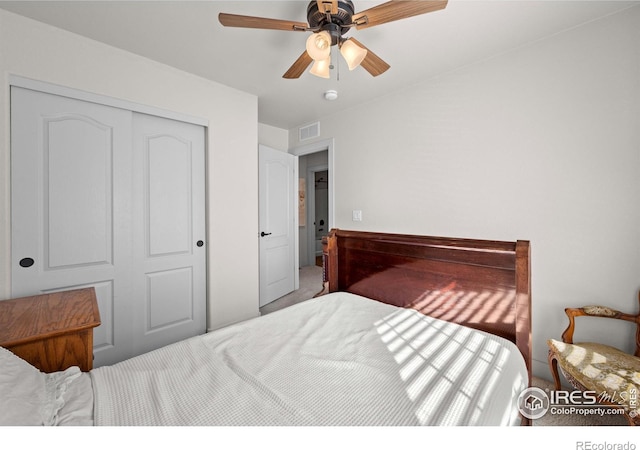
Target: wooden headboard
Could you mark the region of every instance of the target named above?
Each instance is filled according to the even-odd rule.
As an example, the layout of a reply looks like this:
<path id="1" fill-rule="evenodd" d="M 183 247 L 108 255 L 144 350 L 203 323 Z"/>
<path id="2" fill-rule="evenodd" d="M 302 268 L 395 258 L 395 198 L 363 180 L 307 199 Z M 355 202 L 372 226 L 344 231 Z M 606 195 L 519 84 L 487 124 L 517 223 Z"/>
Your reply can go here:
<path id="1" fill-rule="evenodd" d="M 416 309 L 426 315 L 478 329 L 509 339 L 516 344 L 525 359 L 531 382 L 531 308 L 530 247 L 528 241 L 507 242 L 352 231 L 333 229 L 323 240 L 323 278 L 324 288 L 321 294 L 338 291 L 346 291 L 397 306 Z"/>

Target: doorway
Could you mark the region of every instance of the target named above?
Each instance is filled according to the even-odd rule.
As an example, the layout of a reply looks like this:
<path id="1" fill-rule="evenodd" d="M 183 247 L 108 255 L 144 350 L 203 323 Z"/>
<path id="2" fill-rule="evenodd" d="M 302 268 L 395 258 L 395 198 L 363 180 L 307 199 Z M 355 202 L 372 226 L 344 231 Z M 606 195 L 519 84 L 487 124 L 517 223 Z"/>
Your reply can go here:
<path id="1" fill-rule="evenodd" d="M 329 173 L 327 165 L 310 167 L 307 173 L 308 196 L 309 204 L 307 215 L 307 222 L 309 225 L 307 228 L 307 265 L 314 265 L 322 267 L 322 238 L 329 232 L 328 207 L 328 195 Z"/>
<path id="2" fill-rule="evenodd" d="M 299 259 L 301 268 L 312 266 L 316 266 L 316 256 L 321 255 L 321 237 L 329 232 L 334 226 L 334 181 L 333 174 L 334 148 L 333 139 L 329 139 L 292 149 L 290 153 L 299 156 L 299 177 L 304 178 L 306 206 L 305 223 L 299 225 Z"/>
<path id="3" fill-rule="evenodd" d="M 310 299 L 322 289 L 322 268 L 317 266 L 315 261 L 316 243 L 316 228 L 314 224 L 315 218 L 315 200 L 316 174 L 328 181 L 318 185 L 325 188 L 326 217 L 321 233 L 328 233 L 334 226 L 334 181 L 333 176 L 334 158 L 333 153 L 334 149 L 333 138 L 294 148 L 288 152 L 298 157 L 298 176 L 301 181 L 300 186 L 303 193 L 305 213 L 299 215 L 298 252 L 298 266 L 299 284 L 296 290 L 260 308 L 260 314 L 265 315 L 296 303 Z M 309 211 L 314 211 L 314 215 L 309 219 Z"/>

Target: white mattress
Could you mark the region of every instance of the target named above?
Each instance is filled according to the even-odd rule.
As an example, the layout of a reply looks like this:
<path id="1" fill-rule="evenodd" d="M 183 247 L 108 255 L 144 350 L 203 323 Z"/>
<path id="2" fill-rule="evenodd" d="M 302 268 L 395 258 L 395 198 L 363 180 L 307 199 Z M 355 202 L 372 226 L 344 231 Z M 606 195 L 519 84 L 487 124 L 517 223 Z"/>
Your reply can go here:
<path id="1" fill-rule="evenodd" d="M 523 358 L 513 343 L 492 335 L 427 317 L 418 313 L 344 293 L 335 293 L 305 302 L 274 313 L 184 341 L 111 366 L 94 369 L 91 373 L 93 387 L 95 425 L 335 425 L 518 425 L 517 397 L 527 386 L 527 372 Z"/>

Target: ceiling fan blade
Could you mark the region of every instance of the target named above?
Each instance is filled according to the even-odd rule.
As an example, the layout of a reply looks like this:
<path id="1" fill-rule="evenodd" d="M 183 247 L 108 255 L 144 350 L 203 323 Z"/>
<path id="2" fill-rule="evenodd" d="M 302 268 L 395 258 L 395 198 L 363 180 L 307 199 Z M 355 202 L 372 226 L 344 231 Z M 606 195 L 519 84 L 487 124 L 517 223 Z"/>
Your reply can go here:
<path id="1" fill-rule="evenodd" d="M 317 0 L 318 11 L 323 12 L 323 13 L 328 12 L 331 14 L 337 14 L 338 12 L 338 0 Z"/>
<path id="2" fill-rule="evenodd" d="M 368 51 L 366 56 L 360 65 L 366 70 L 374 77 L 379 75 L 387 71 L 391 66 L 383 60 L 356 39 L 352 37 L 348 39 L 364 49 Z"/>
<path id="3" fill-rule="evenodd" d="M 356 25 L 356 29 L 362 29 L 406 18 L 440 10 L 446 7 L 448 0 L 438 0 L 434 1 L 428 0 L 392 0 L 358 13 L 353 16 L 353 21 Z M 366 21 L 363 20 L 366 15 Z"/>
<path id="4" fill-rule="evenodd" d="M 313 61 L 313 60 L 305 50 L 302 54 L 293 64 L 283 76 L 283 78 L 288 79 L 294 79 L 299 78 Z"/>
<path id="5" fill-rule="evenodd" d="M 222 13 L 220 13 L 218 17 L 220 22 L 223 26 L 247 28 L 266 29 L 289 31 L 305 31 L 308 27 L 307 23 L 275 19 L 265 18 Z"/>

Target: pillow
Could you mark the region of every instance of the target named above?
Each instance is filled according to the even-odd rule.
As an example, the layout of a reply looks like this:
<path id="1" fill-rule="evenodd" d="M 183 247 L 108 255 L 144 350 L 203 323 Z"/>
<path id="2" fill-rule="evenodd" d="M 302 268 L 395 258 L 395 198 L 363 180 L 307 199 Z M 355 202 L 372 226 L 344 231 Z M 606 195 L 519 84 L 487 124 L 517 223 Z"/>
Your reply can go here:
<path id="1" fill-rule="evenodd" d="M 80 369 L 74 366 L 60 372 L 45 374 L 8 350 L 0 346 L 0 401 L 3 405 L 0 409 L 0 425 L 56 425 L 58 411 L 64 404 L 64 394 L 69 384 L 81 374 Z"/>

